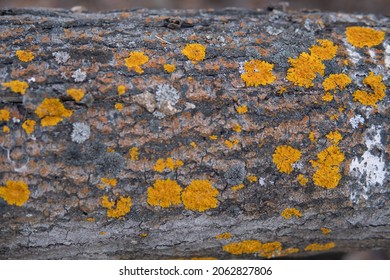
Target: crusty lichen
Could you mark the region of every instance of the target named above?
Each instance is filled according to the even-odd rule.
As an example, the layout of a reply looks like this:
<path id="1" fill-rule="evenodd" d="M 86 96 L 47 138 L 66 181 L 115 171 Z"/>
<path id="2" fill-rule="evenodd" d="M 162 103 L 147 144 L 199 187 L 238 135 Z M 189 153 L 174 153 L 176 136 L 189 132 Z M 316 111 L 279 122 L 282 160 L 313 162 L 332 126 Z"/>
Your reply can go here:
<path id="1" fill-rule="evenodd" d="M 245 241 L 238 242 L 234 242 L 223 246 L 223 250 L 231 254 L 237 255 L 242 254 L 251 254 L 259 252 L 261 248 L 262 243 L 258 240 L 243 240 Z"/>
<path id="2" fill-rule="evenodd" d="M 133 70 L 139 74 L 141 74 L 145 71 L 140 67 L 145 64 L 149 61 L 148 55 L 147 57 L 144 52 L 134 51 L 132 52 L 130 52 L 129 57 L 125 59 L 125 65 L 131 70 Z"/>
<path id="3" fill-rule="evenodd" d="M 73 110 L 68 110 L 66 109 L 58 98 L 45 98 L 41 104 L 36 108 L 35 112 L 41 120 L 41 125 L 44 126 L 54 126 L 61 122 L 65 117 L 69 117 L 73 114 Z"/>
<path id="4" fill-rule="evenodd" d="M 287 145 L 277 146 L 273 155 L 273 161 L 280 172 L 289 174 L 293 171 L 293 167 L 292 164 L 299 160 L 301 156 L 301 152 L 298 150 L 290 146 Z"/>
<path id="5" fill-rule="evenodd" d="M 377 107 L 377 102 L 381 100 L 385 97 L 386 93 L 386 87 L 384 83 L 382 81 L 382 76 L 378 75 L 376 75 L 372 72 L 370 72 L 368 76 L 363 80 L 363 83 L 367 85 L 372 89 L 374 93 L 369 93 L 365 91 L 361 90 L 358 90 L 353 93 L 353 97 L 355 101 L 359 101 L 362 105 L 368 106 Z"/>
<path id="6" fill-rule="evenodd" d="M 131 160 L 134 161 L 140 160 L 139 159 L 139 155 L 140 151 L 139 151 L 138 147 L 132 147 L 129 151 L 129 155 Z"/>
<path id="7" fill-rule="evenodd" d="M 299 174 L 297 177 L 297 179 L 298 183 L 302 186 L 306 186 L 309 180 L 307 177 L 302 174 Z"/>
<path id="8" fill-rule="evenodd" d="M 163 66 L 164 70 L 168 73 L 171 73 L 175 71 L 176 69 L 175 65 L 171 64 L 164 64 Z"/>
<path id="9" fill-rule="evenodd" d="M 164 180 L 156 180 L 152 187 L 147 188 L 147 201 L 149 205 L 155 206 L 159 206 L 163 208 L 169 207 L 173 205 L 177 205 L 181 204 L 181 195 L 182 189 L 178 183 L 175 180 L 168 179 Z"/>
<path id="10" fill-rule="evenodd" d="M 22 94 L 20 95 L 24 95 L 29 86 L 27 82 L 17 80 L 13 80 L 13 81 L 2 83 L 2 86 L 5 88 L 9 88 L 12 92 Z"/>
<path id="11" fill-rule="evenodd" d="M 245 72 L 241 76 L 247 86 L 254 86 L 265 85 L 270 84 L 275 81 L 276 77 L 272 72 L 274 65 L 270 63 L 255 59 L 254 60 L 246 61 L 243 68 Z"/>
<path id="12" fill-rule="evenodd" d="M 161 158 L 159 159 L 158 159 L 153 169 L 156 171 L 161 173 L 162 172 L 165 170 L 170 170 L 172 171 L 182 166 L 183 166 L 184 163 L 180 160 L 175 160 L 171 158 L 167 158 L 165 159 Z"/>
<path id="13" fill-rule="evenodd" d="M 244 114 L 248 112 L 248 109 L 246 105 L 240 105 L 242 106 L 237 106 L 236 110 L 238 114 Z"/>
<path id="14" fill-rule="evenodd" d="M 331 233 L 333 231 L 331 229 L 323 227 L 320 228 L 320 229 L 322 233 L 322 234 L 327 235 Z"/>
<path id="15" fill-rule="evenodd" d="M 34 54 L 32 53 L 34 52 L 22 50 L 17 50 L 16 53 L 16 55 L 20 61 L 25 62 L 29 62 L 35 58 Z"/>
<path id="16" fill-rule="evenodd" d="M 335 145 L 337 145 L 342 139 L 343 138 L 341 134 L 336 130 L 334 131 L 332 131 L 327 134 L 326 137 L 327 138 Z"/>
<path id="17" fill-rule="evenodd" d="M 341 91 L 342 90 L 352 82 L 349 76 L 345 74 L 330 74 L 323 82 L 323 86 L 325 91 L 327 92 L 332 90 L 335 91 L 338 87 Z"/>
<path id="18" fill-rule="evenodd" d="M 369 47 L 377 46 L 378 45 L 384 40 L 385 36 L 385 32 L 366 27 L 354 26 L 350 27 L 346 27 L 346 37 L 348 42 L 352 45 L 358 48 Z"/>
<path id="19" fill-rule="evenodd" d="M 220 234 L 214 237 L 217 239 L 230 239 L 232 236 L 233 235 L 229 232 L 225 232 Z"/>
<path id="20" fill-rule="evenodd" d="M 122 85 L 119 85 L 117 88 L 117 92 L 119 96 L 120 96 L 126 93 L 126 86 Z"/>
<path id="21" fill-rule="evenodd" d="M 184 205 L 186 209 L 196 211 L 202 212 L 209 209 L 216 208 L 218 204 L 216 197 L 219 193 L 217 189 L 213 187 L 210 181 L 206 180 L 193 180 L 186 188 L 182 193 L 182 200 Z"/>
<path id="22" fill-rule="evenodd" d="M 333 242 L 329 242 L 324 244 L 314 243 L 310 244 L 307 246 L 306 246 L 304 250 L 307 251 L 326 251 L 331 249 L 335 247 L 337 245 Z"/>
<path id="23" fill-rule="evenodd" d="M 0 197 L 6 201 L 9 205 L 15 205 L 20 207 L 21 206 L 26 203 L 29 198 L 30 194 L 30 191 L 27 184 L 21 181 L 17 181 L 7 180 L 6 182 L 6 186 L 1 186 L 0 189 Z"/>
<path id="24" fill-rule="evenodd" d="M 206 47 L 201 44 L 197 43 L 192 43 L 194 44 L 187 44 L 182 50 L 182 54 L 186 56 L 191 62 L 195 64 L 199 62 L 204 60 L 206 53 Z"/>
<path id="25" fill-rule="evenodd" d="M 285 219 L 289 220 L 290 219 L 293 217 L 300 218 L 302 215 L 301 211 L 295 208 L 286 208 L 281 212 L 281 216 Z"/>
<path id="26" fill-rule="evenodd" d="M 317 40 L 318 45 L 314 45 L 310 48 L 309 49 L 311 53 L 311 55 L 316 57 L 320 59 L 321 60 L 328 60 L 333 59 L 336 55 L 338 48 L 338 46 L 334 45 L 334 43 L 328 40 L 324 39 L 321 39 Z"/>
<path id="27" fill-rule="evenodd" d="M 0 112 L 0 121 L 6 121 L 6 122 L 10 120 L 10 113 L 8 109 L 1 109 Z"/>
<path id="28" fill-rule="evenodd" d="M 105 177 L 101 178 L 101 183 L 102 181 L 103 185 L 99 185 L 104 188 L 107 187 L 115 187 L 117 184 L 117 179 L 115 178 L 103 178 Z"/>
<path id="29" fill-rule="evenodd" d="M 132 204 L 131 198 L 130 197 L 120 196 L 118 200 L 114 202 L 109 200 L 108 196 L 103 196 L 102 198 L 101 205 L 105 208 L 107 208 L 107 216 L 111 218 L 116 218 L 118 219 L 124 216 L 128 213 L 130 212 Z"/>
<path id="30" fill-rule="evenodd" d="M 74 88 L 70 88 L 67 90 L 67 94 L 73 98 L 76 102 L 78 102 L 83 98 L 85 94 L 85 90 L 83 89 Z"/>
<path id="31" fill-rule="evenodd" d="M 27 120 L 23 122 L 22 127 L 27 134 L 29 135 L 33 133 L 35 128 L 36 122 L 36 121 L 31 119 L 27 119 Z"/>

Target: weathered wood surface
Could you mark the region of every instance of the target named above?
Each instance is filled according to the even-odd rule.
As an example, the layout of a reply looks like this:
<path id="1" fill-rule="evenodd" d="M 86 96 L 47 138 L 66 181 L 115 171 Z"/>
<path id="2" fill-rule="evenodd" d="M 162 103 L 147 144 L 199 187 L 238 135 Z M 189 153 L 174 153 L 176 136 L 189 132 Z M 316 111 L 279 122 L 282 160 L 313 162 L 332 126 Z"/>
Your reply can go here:
<path id="1" fill-rule="evenodd" d="M 10 119 L 1 121 L 0 183 L 4 194 L 7 181 L 24 182 L 30 191 L 28 199 L 22 206 L 11 205 L 0 197 L 0 258 L 126 258 L 149 259 L 212 257 L 223 259 L 232 257 L 253 258 L 291 253 L 295 256 L 307 255 L 305 248 L 311 243 L 325 244 L 337 251 L 390 247 L 389 127 L 390 105 L 388 95 L 377 102 L 377 106 L 365 106 L 352 96 L 357 90 L 374 91 L 362 82 L 371 73 L 383 77 L 383 84 L 388 87 L 390 59 L 389 18 L 384 16 L 312 12 L 288 12 L 277 10 L 168 11 L 138 10 L 97 13 L 75 13 L 65 10 L 25 10 L 0 10 L 0 55 L 1 109 L 10 111 Z M 338 47 L 336 57 L 322 62 L 326 68 L 323 76 L 317 74 L 312 87 L 297 86 L 285 78 L 290 67 L 289 58 L 296 58 L 316 44 L 318 39 L 328 39 Z M 337 147 L 345 157 L 329 175 L 342 177 L 332 189 L 321 187 L 312 179 L 319 167 L 315 165 L 317 155 L 329 147 Z M 183 194 L 192 180 L 208 180 L 218 191 L 216 204 L 203 211 L 192 210 Z M 156 180 L 174 179 L 183 190 L 176 205 L 165 208 L 148 204 L 148 190 Z M 256 59 L 273 64 L 274 80 L 266 85 L 246 86 L 241 76 L 245 62 Z M 366 26 L 386 33 L 384 40 L 372 47 L 355 48 L 345 39 L 348 26 Z M 36 111 L 45 98 L 58 98 L 71 114 L 54 126 L 45 126 Z M 249 254 L 233 255 L 222 249 L 226 244 L 256 239 L 262 243 L 280 242 L 284 249 L 293 248 L 298 250 L 282 251 L 278 245 L 267 256 L 264 247 Z M 284 144 L 299 150 L 301 154 L 291 173 L 280 172 L 272 159 L 276 149 Z M 324 101 L 323 81 L 333 73 L 345 73 L 352 82 L 342 90 L 337 90 L 332 101 Z M 104 196 L 113 201 L 130 197 L 132 205 L 129 213 L 118 219 L 109 217 L 107 209 L 102 206 Z M 190 43 L 199 43 L 207 48 L 204 61 L 193 63 L 181 52 Z M 131 51 L 143 52 L 150 59 L 139 69 L 126 67 L 125 62 Z M 72 135 L 73 123 L 84 122 L 90 129 L 90 135 L 85 142 Z M 156 164 L 159 158 L 182 161 L 182 166 L 157 172 Z M 14 80 L 28 82 L 28 88 L 24 95 L 12 92 L 8 83 Z M 85 96 L 78 102 L 66 93 L 69 88 L 85 89 Z M 16 56 L 16 50 L 32 51 L 34 59 L 25 63 Z M 286 219 L 280 214 L 287 208 L 296 208 L 303 216 Z M 36 121 L 34 132 L 28 135 L 21 125 L 28 119 Z M 102 186 L 101 178 L 117 178 L 116 187 Z M 338 144 L 325 136 L 337 130 L 343 138 Z M 164 70 L 163 64 L 173 64 L 177 68 L 172 74 Z M 309 180 L 305 187 L 297 181 L 298 175 Z M 216 239 L 217 234 L 231 233 L 228 239 Z M 118 95 L 118 85 L 125 85 L 125 94 Z M 246 113 L 237 113 L 244 106 L 248 107 Z M 331 229 L 325 235 L 320 228 Z"/>

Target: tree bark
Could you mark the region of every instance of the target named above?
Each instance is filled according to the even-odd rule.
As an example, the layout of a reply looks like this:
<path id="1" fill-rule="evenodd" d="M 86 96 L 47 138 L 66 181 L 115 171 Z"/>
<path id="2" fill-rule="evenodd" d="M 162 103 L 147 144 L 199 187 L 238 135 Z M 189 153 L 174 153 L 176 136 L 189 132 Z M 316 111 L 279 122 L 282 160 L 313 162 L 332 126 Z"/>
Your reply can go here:
<path id="1" fill-rule="evenodd" d="M 375 91 L 363 81 L 372 71 L 387 87 L 390 60 L 389 17 L 375 15 L 359 15 L 310 11 L 292 12 L 277 8 L 265 10 L 134 10 L 99 13 L 78 13 L 67 10 L 27 9 L 0 10 L 0 58 L 1 108 L 11 113 L 1 121 L 0 184 L 5 191 L 8 182 L 25 182 L 30 192 L 28 199 L 22 206 L 11 205 L 4 197 L 0 199 L 0 259 L 13 259 L 161 259 L 207 257 L 222 259 L 276 257 L 286 255 L 305 256 L 313 253 L 308 245 L 315 243 L 317 248 L 344 252 L 366 248 L 390 248 L 389 125 L 390 104 L 387 95 L 374 106 L 366 106 L 353 97 L 356 90 Z M 323 75 L 317 73 L 311 87 L 295 85 L 287 76 L 293 60 L 305 52 L 310 54 L 319 39 L 332 41 L 338 49 L 335 57 L 322 62 L 325 67 Z M 157 180 L 173 179 L 182 188 L 177 203 L 166 208 L 152 203 L 148 190 Z M 341 177 L 332 188 L 326 188 L 313 177 L 321 167 L 320 152 L 335 146 L 345 157 L 326 177 Z M 385 39 L 372 47 L 354 48 L 346 38 L 346 27 L 365 26 L 386 33 Z M 274 81 L 258 86 L 247 85 L 241 76 L 246 70 L 246 62 L 255 59 L 273 64 Z M 45 126 L 44 118 L 36 112 L 45 99 L 57 98 L 71 114 L 52 126 Z M 325 102 L 323 81 L 330 75 L 344 72 L 352 81 L 344 89 L 333 92 L 333 100 Z M 194 180 L 206 180 L 218 191 L 216 203 L 208 193 L 190 193 L 186 201 L 184 194 Z M 289 156 L 280 164 L 287 164 L 283 173 L 276 163 L 277 148 L 289 146 L 300 152 L 300 158 L 289 164 Z M 187 44 L 197 43 L 206 47 L 205 58 L 192 62 L 182 51 Z M 281 246 L 267 254 L 265 249 L 243 249 L 239 244 L 246 239 L 262 243 L 279 242 Z M 136 67 L 129 67 L 130 52 L 143 52 L 149 61 Z M 25 94 L 15 93 L 8 83 L 15 80 L 29 83 Z M 116 212 L 121 198 L 132 198 L 130 211 L 121 215 Z M 191 197 L 196 201 L 208 196 L 210 204 L 202 210 L 189 206 Z M 17 49 L 32 52 L 34 58 L 26 63 L 16 55 Z M 69 88 L 84 89 L 85 95 L 78 101 L 67 93 Z M 36 121 L 34 131 L 28 135 L 21 125 L 28 119 Z M 117 179 L 115 188 L 102 182 L 102 178 Z M 171 74 L 162 67 L 172 63 L 176 68 Z M 281 213 L 288 208 L 294 208 L 291 218 Z M 342 140 L 333 139 L 330 133 L 338 131 Z M 117 204 L 104 207 L 104 197 Z M 230 243 L 237 243 L 236 251 L 229 249 Z M 175 195 L 158 193 L 169 200 Z M 124 86 L 124 94 L 118 94 L 119 85 Z M 109 217 L 109 207 L 117 217 Z M 163 165 L 161 170 L 157 167 L 159 158 Z M 79 129 L 75 123 L 85 123 Z M 307 72 L 313 71 L 308 63 Z"/>

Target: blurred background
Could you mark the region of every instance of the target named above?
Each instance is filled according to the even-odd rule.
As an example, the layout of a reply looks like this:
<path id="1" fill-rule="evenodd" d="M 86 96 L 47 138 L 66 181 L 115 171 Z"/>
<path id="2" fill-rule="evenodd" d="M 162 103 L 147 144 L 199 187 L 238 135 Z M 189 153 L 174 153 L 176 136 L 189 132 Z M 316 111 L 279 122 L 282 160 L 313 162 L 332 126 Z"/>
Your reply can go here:
<path id="1" fill-rule="evenodd" d="M 118 9 L 141 8 L 139 7 L 150 8 L 163 8 L 190 9 L 234 7 L 251 8 L 263 8 L 281 1 L 279 0 L 189 0 L 69 0 L 65 1 L 61 0 L 0 0 L 0 8 L 11 7 L 45 7 L 70 8 L 74 6 L 83 6 L 91 11 L 102 11 Z M 390 15 L 390 0 L 290 0 L 290 9 L 294 10 L 307 9 L 320 9 L 324 11 L 336 11 L 352 13 L 354 12 L 367 13 L 374 13 L 386 15 Z"/>

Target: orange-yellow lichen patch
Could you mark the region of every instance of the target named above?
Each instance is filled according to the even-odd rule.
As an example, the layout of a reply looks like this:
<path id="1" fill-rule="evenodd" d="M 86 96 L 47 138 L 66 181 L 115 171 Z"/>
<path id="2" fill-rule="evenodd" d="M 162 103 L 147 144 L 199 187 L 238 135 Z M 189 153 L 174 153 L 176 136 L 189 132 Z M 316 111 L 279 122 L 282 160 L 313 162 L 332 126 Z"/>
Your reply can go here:
<path id="1" fill-rule="evenodd" d="M 12 205 L 21 206 L 26 203 L 29 198 L 30 194 L 30 191 L 27 184 L 21 181 L 13 181 L 9 180 L 7 181 L 6 182 L 6 186 L 1 186 L 0 189 L 0 197 L 6 201 L 9 205 Z"/>
<path id="2" fill-rule="evenodd" d="M 5 109 L 1 109 L 0 112 L 0 121 L 9 121 L 10 119 L 10 114 L 9 110 Z"/>
<path id="3" fill-rule="evenodd" d="M 288 69 L 287 76 L 286 75 L 287 80 L 291 81 L 294 85 L 301 86 L 308 88 L 314 85 L 313 81 L 316 77 L 317 73 L 323 76 L 325 70 L 325 66 L 319 58 L 304 52 L 296 59 L 290 58 L 288 60 L 292 67 Z"/>
<path id="4" fill-rule="evenodd" d="M 324 244 L 313 243 L 306 246 L 304 250 L 307 251 L 324 251 L 329 250 L 335 247 L 336 244 L 333 242 L 329 242 Z"/>
<path id="5" fill-rule="evenodd" d="M 282 94 L 287 91 L 286 87 L 282 86 L 281 86 L 277 92 L 278 94 Z"/>
<path id="6" fill-rule="evenodd" d="M 218 138 L 218 136 L 214 135 L 210 135 L 209 138 L 211 140 L 217 140 Z"/>
<path id="7" fill-rule="evenodd" d="M 129 152 L 130 159 L 133 161 L 135 161 L 139 160 L 139 153 L 140 153 L 138 148 L 136 147 L 134 147 L 130 149 Z"/>
<path id="8" fill-rule="evenodd" d="M 17 50 L 16 53 L 16 55 L 20 61 L 25 62 L 29 62 L 35 58 L 34 54 L 32 53 L 34 52 L 22 50 Z"/>
<path id="9" fill-rule="evenodd" d="M 383 41 L 385 36 L 385 32 L 366 27 L 354 26 L 352 27 L 347 27 L 346 29 L 346 33 L 347 41 L 352 45 L 359 48 L 368 47 L 372 47 L 378 45 Z"/>
<path id="10" fill-rule="evenodd" d="M 145 52 L 134 51 L 132 52 L 130 52 L 129 57 L 125 59 L 125 64 L 129 69 L 133 70 L 139 74 L 141 74 L 145 71 L 140 67 L 143 65 L 149 61 L 149 60 L 148 56 L 143 53 Z"/>
<path id="11" fill-rule="evenodd" d="M 240 185 L 236 185 L 231 188 L 233 191 L 237 191 L 244 188 L 244 184 L 238 184 Z"/>
<path id="12" fill-rule="evenodd" d="M 232 234 L 228 232 L 225 232 L 220 234 L 214 237 L 217 239 L 230 239 L 232 236 Z"/>
<path id="13" fill-rule="evenodd" d="M 73 113 L 73 111 L 71 110 L 67 110 L 63 105 L 58 98 L 45 98 L 41 104 L 36 108 L 35 112 L 41 120 L 41 125 L 44 126 L 54 126 L 56 125 L 66 117 L 70 117 Z"/>
<path id="14" fill-rule="evenodd" d="M 247 175 L 247 179 L 250 183 L 254 183 L 257 182 L 258 179 L 257 176 L 253 175 L 249 175 L 248 177 Z"/>
<path id="15" fill-rule="evenodd" d="M 95 222 L 95 218 L 91 217 L 89 217 L 85 219 L 87 222 L 91 222 L 89 223 Z"/>
<path id="16" fill-rule="evenodd" d="M 279 257 L 280 256 L 286 256 L 292 254 L 298 253 L 300 250 L 297 248 L 288 248 L 284 250 L 280 253 Z"/>
<path id="17" fill-rule="evenodd" d="M 242 131 L 242 128 L 237 122 L 233 127 L 232 129 L 236 132 L 239 133 Z"/>
<path id="18" fill-rule="evenodd" d="M 209 209 L 217 207 L 218 201 L 216 197 L 219 193 L 217 189 L 213 187 L 210 181 L 206 180 L 193 180 L 182 193 L 182 200 L 184 205 L 186 209 L 202 212 Z"/>
<path id="19" fill-rule="evenodd" d="M 204 60 L 206 53 L 206 47 L 200 44 L 196 43 L 192 44 L 187 44 L 182 50 L 182 54 L 184 55 L 195 64 L 196 63 Z"/>
<path id="20" fill-rule="evenodd" d="M 264 61 L 253 59 L 255 60 L 246 61 L 243 68 L 245 72 L 241 76 L 247 86 L 254 86 L 265 85 L 270 84 L 275 81 L 276 77 L 272 72 L 274 65 L 270 63 Z"/>
<path id="21" fill-rule="evenodd" d="M 108 233 L 105 231 L 101 231 L 100 230 L 99 235 L 106 235 Z"/>
<path id="22" fill-rule="evenodd" d="M 294 215 L 294 217 L 298 218 L 302 216 L 302 214 L 298 209 L 294 208 L 288 208 L 284 209 L 281 213 L 281 216 L 285 219 L 291 219 Z"/>
<path id="23" fill-rule="evenodd" d="M 285 145 L 282 145 L 277 147 L 273 155 L 273 161 L 279 171 L 285 173 L 290 174 L 293 170 L 292 164 L 299 160 L 301 156 L 301 152 L 298 150 L 293 148 L 293 147 Z"/>
<path id="24" fill-rule="evenodd" d="M 181 204 L 181 193 L 182 189 L 178 183 L 175 180 L 168 179 L 164 180 L 156 180 L 152 187 L 147 188 L 147 196 L 148 194 L 147 201 L 149 205 L 155 206 L 159 206 L 165 208 L 169 207 L 172 205 L 177 205 Z"/>
<path id="25" fill-rule="evenodd" d="M 258 253 L 260 250 L 262 245 L 260 241 L 256 240 L 243 240 L 245 241 L 238 242 L 234 242 L 223 246 L 223 250 L 231 254 L 237 255 L 240 254 L 249 254 Z"/>
<path id="26" fill-rule="evenodd" d="M 28 87 L 29 87 L 27 82 L 16 80 L 14 80 L 9 82 L 3 83 L 2 82 L 2 86 L 5 88 L 9 88 L 12 92 L 17 93 L 24 95 Z"/>
<path id="27" fill-rule="evenodd" d="M 190 145 L 192 148 L 197 148 L 197 144 L 195 142 L 191 142 Z"/>
<path id="28" fill-rule="evenodd" d="M 241 105 L 243 106 L 237 106 L 236 110 L 238 114 L 244 114 L 248 112 L 248 109 L 246 105 Z"/>
<path id="29" fill-rule="evenodd" d="M 3 125 L 3 132 L 5 133 L 9 133 L 10 132 L 10 128 L 9 127 L 5 125 L 4 127 Z"/>
<path id="30" fill-rule="evenodd" d="M 297 177 L 297 179 L 298 183 L 302 186 L 306 186 L 308 182 L 309 181 L 307 177 L 302 174 L 299 174 Z"/>
<path id="31" fill-rule="evenodd" d="M 338 48 L 334 43 L 328 40 L 320 39 L 316 41 L 320 44 L 318 45 L 314 45 L 309 49 L 311 53 L 311 55 L 316 57 L 322 60 L 328 60 L 333 59 L 336 55 Z"/>
<path id="32" fill-rule="evenodd" d="M 315 172 L 313 176 L 313 181 L 315 185 L 326 188 L 331 189 L 336 188 L 341 178 L 339 170 L 339 166 L 344 159 L 345 159 L 344 155 L 337 146 L 331 146 L 317 154 L 318 159 L 310 161 L 313 167 L 317 167 L 318 168 Z"/>
<path id="33" fill-rule="evenodd" d="M 29 119 L 27 119 L 24 123 L 23 121 L 22 128 L 24 129 L 27 134 L 32 134 L 34 131 L 36 123 L 36 121 Z"/>
<path id="34" fill-rule="evenodd" d="M 276 241 L 277 242 L 270 242 L 262 244 L 261 245 L 259 252 L 260 256 L 263 257 L 267 258 L 271 258 L 279 256 L 282 252 L 282 245 L 280 242 Z"/>
<path id="35" fill-rule="evenodd" d="M 313 132 L 312 130 L 309 134 L 309 136 L 308 136 L 311 142 L 314 142 L 316 137 L 315 136 L 314 130 Z"/>
<path id="36" fill-rule="evenodd" d="M 162 172 L 166 169 L 168 169 L 172 171 L 182 166 L 183 166 L 183 162 L 180 160 L 175 160 L 171 158 L 164 159 L 160 158 L 161 159 L 158 159 L 153 169 L 156 171 L 161 173 Z"/>
<path id="37" fill-rule="evenodd" d="M 83 98 L 85 94 L 85 90 L 83 89 L 71 88 L 67 90 L 67 94 L 73 98 L 76 102 L 78 102 Z"/>
<path id="38" fill-rule="evenodd" d="M 117 184 L 117 179 L 113 178 L 101 178 L 101 182 L 105 185 L 102 186 L 107 187 L 105 186 L 111 187 L 115 187 Z"/>
<path id="39" fill-rule="evenodd" d="M 322 234 L 327 235 L 332 232 L 332 230 L 328 228 L 323 227 L 321 228 L 320 229 L 322 233 Z"/>
<path id="40" fill-rule="evenodd" d="M 175 65 L 171 64 L 164 64 L 163 66 L 164 70 L 168 73 L 171 73 L 175 71 L 176 69 Z"/>
<path id="41" fill-rule="evenodd" d="M 326 92 L 325 95 L 322 96 L 322 100 L 327 101 L 325 102 L 330 102 L 334 99 L 334 95 L 333 95 L 328 92 Z"/>
<path id="42" fill-rule="evenodd" d="M 107 196 L 103 196 L 102 198 L 101 205 L 105 208 L 107 208 L 107 216 L 111 218 L 120 218 L 124 216 L 128 213 L 130 212 L 132 204 L 131 199 L 132 198 L 128 197 L 120 196 L 118 200 L 116 202 L 112 201 L 111 202 Z"/>
<path id="43" fill-rule="evenodd" d="M 336 130 L 337 131 L 332 131 L 327 134 L 326 137 L 327 138 L 335 145 L 337 145 L 342 139 L 343 138 L 341 134 Z"/>
<path id="44" fill-rule="evenodd" d="M 126 90 L 126 87 L 123 85 L 119 85 L 117 88 L 117 92 L 119 96 L 125 94 Z"/>
<path id="45" fill-rule="evenodd" d="M 349 76 L 345 74 L 330 74 L 323 82 L 323 86 L 325 91 L 327 92 L 331 90 L 336 90 L 338 87 L 341 91 L 342 90 L 352 82 Z"/>
<path id="46" fill-rule="evenodd" d="M 369 76 L 367 76 L 363 81 L 363 83 L 369 86 L 374 92 L 375 93 L 369 93 L 365 91 L 359 90 L 355 91 L 353 94 L 354 100 L 359 102 L 364 105 L 369 106 L 377 107 L 376 103 L 384 98 L 385 96 L 386 87 L 382 81 L 382 76 L 378 75 L 374 75 L 374 73 L 370 71 Z"/>
<path id="47" fill-rule="evenodd" d="M 146 238 L 148 235 L 148 233 L 141 233 L 138 235 L 142 238 Z"/>
<path id="48" fill-rule="evenodd" d="M 236 139 L 232 141 L 228 140 L 225 140 L 224 143 L 229 149 L 232 149 L 234 146 L 238 145 L 239 141 Z"/>
<path id="49" fill-rule="evenodd" d="M 118 110 L 120 112 L 123 110 L 124 106 L 122 103 L 116 103 L 114 106 L 116 110 Z"/>

